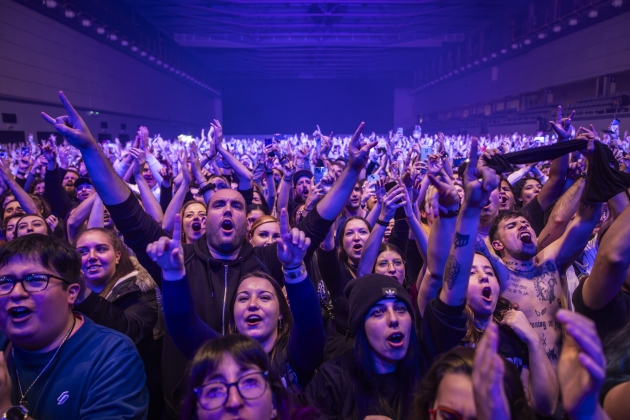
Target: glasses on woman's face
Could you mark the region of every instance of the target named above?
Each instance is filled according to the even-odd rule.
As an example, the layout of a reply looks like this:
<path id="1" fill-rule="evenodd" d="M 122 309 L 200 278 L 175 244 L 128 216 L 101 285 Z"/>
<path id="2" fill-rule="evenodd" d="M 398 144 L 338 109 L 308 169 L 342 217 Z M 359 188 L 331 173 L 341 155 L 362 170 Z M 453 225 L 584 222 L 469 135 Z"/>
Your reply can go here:
<path id="1" fill-rule="evenodd" d="M 255 372 L 240 377 L 236 382 L 230 383 L 226 383 L 222 381 L 212 381 L 194 389 L 199 404 L 204 410 L 209 411 L 218 409 L 224 406 L 228 399 L 230 387 L 235 386 L 238 393 L 243 400 L 255 400 L 262 397 L 267 388 L 267 378 L 268 372 Z"/>
<path id="2" fill-rule="evenodd" d="M 465 420 L 463 416 L 458 412 L 449 408 L 440 406 L 435 409 L 429 409 L 429 413 L 431 417 L 431 420 Z"/>
<path id="3" fill-rule="evenodd" d="M 377 262 L 377 265 L 381 268 L 385 269 L 389 267 L 390 263 L 391 264 L 395 267 L 393 268 L 398 268 L 402 267 L 404 263 L 403 263 L 402 259 L 395 259 L 392 261 L 382 260 Z"/>

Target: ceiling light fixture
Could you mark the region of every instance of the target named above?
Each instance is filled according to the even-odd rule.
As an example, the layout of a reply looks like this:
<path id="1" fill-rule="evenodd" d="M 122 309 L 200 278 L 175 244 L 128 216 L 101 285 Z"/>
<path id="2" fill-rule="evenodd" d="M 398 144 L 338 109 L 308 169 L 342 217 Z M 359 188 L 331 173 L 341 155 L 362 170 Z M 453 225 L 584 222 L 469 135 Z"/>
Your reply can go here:
<path id="1" fill-rule="evenodd" d="M 552 29 L 554 33 L 558 33 L 561 32 L 562 29 L 560 25 L 555 25 Z"/>
<path id="2" fill-rule="evenodd" d="M 91 26 L 91 21 L 88 19 L 82 19 L 82 26 L 87 28 Z"/>
<path id="3" fill-rule="evenodd" d="M 571 26 L 575 26 L 579 23 L 578 22 L 577 18 L 570 18 L 568 22 L 569 25 Z"/>
<path id="4" fill-rule="evenodd" d="M 531 44 L 531 40 L 528 38 L 529 39 L 526 39 L 522 42 L 526 45 L 530 45 Z"/>
<path id="5" fill-rule="evenodd" d="M 75 17 L 76 15 L 74 11 L 69 9 L 66 9 L 65 12 L 65 17 L 71 19 Z"/>
<path id="6" fill-rule="evenodd" d="M 595 9 L 593 9 L 588 12 L 588 17 L 591 18 L 596 18 L 598 15 L 598 11 Z"/>
<path id="7" fill-rule="evenodd" d="M 101 35 L 105 34 L 105 29 L 102 27 L 98 27 L 97 29 L 97 33 Z"/>

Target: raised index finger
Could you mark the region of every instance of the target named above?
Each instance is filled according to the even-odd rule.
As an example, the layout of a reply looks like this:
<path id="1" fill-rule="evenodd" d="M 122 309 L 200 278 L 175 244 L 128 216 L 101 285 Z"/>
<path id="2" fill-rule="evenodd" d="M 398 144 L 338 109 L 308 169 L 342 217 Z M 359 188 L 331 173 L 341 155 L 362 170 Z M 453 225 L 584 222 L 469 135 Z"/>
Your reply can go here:
<path id="1" fill-rule="evenodd" d="M 286 208 L 283 208 L 280 213 L 280 232 L 281 236 L 283 236 L 289 232 L 289 228 L 287 211 Z"/>
<path id="2" fill-rule="evenodd" d="M 562 122 L 562 108 L 560 104 L 558 107 L 558 110 L 556 122 L 557 124 L 561 124 Z"/>
<path id="3" fill-rule="evenodd" d="M 354 134 L 351 140 L 351 143 L 353 143 L 359 140 L 361 134 L 365 126 L 365 122 L 361 122 L 361 123 Z"/>
<path id="4" fill-rule="evenodd" d="M 476 168 L 478 159 L 478 138 L 474 137 L 473 136 L 471 143 L 471 147 L 470 151 L 468 167 L 471 168 Z"/>
<path id="5" fill-rule="evenodd" d="M 62 91 L 59 91 L 59 95 L 60 99 L 64 106 L 68 114 L 68 115 L 72 115 L 76 117 L 78 117 L 78 115 L 76 111 L 70 103 Z"/>
<path id="6" fill-rule="evenodd" d="M 179 246 L 181 239 L 181 216 L 178 212 L 175 216 L 174 222 L 173 237 L 172 242 L 175 242 L 175 246 Z"/>

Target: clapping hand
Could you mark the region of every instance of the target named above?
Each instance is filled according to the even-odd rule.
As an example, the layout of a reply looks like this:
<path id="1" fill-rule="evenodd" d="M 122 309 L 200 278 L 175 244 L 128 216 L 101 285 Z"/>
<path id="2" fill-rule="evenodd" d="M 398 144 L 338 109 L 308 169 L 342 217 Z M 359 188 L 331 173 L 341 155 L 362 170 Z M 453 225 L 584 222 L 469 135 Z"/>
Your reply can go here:
<path id="1" fill-rule="evenodd" d="M 53 118 L 43 112 L 41 114 L 44 119 L 53 125 L 58 132 L 63 135 L 66 140 L 72 145 L 80 149 L 84 149 L 90 146 L 97 145 L 87 126 L 83 120 L 72 106 L 61 90 L 59 94 L 60 99 L 68 115 Z"/>
<path id="2" fill-rule="evenodd" d="M 496 323 L 490 322 L 479 343 L 475 351 L 475 358 L 472 378 L 474 393 L 474 397 L 478 420 L 507 420 L 511 419 L 510 409 L 504 387 L 503 380 L 505 369 L 504 360 L 497 353 L 499 341 L 498 331 L 498 327 Z"/>

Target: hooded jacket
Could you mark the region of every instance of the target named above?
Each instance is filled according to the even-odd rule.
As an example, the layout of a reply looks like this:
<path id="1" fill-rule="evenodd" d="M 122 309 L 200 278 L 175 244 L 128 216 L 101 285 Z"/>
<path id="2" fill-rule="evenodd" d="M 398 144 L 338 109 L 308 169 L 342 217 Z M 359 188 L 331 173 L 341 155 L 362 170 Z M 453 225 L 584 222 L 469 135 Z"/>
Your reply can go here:
<path id="1" fill-rule="evenodd" d="M 182 244 L 184 252 L 185 266 L 193 298 L 195 310 L 203 322 L 218 333 L 223 335 L 229 332 L 230 317 L 229 306 L 239 280 L 243 275 L 256 271 L 262 271 L 270 275 L 282 286 L 284 277 L 280 263 L 277 258 L 277 244 L 254 248 L 249 242 L 244 241 L 237 257 L 232 260 L 221 260 L 213 258 L 208 247 L 206 234 L 191 244 Z M 111 217 L 117 228 L 123 235 L 126 243 L 135 253 L 138 260 L 161 286 L 161 268 L 149 258 L 146 252 L 146 246 L 164 236 L 169 236 L 142 208 L 132 193 L 126 200 L 120 204 L 107 206 Z M 162 362 L 162 369 L 164 381 L 164 395 L 166 402 L 166 410 L 171 417 L 175 417 L 179 411 L 178 403 L 182 401 L 185 388 L 182 380 L 185 374 L 187 359 L 176 347 L 168 331 L 165 335 Z M 298 226 L 312 241 L 304 261 L 311 260 L 314 251 L 325 238 L 334 221 L 329 221 L 321 217 L 315 208 Z"/>

